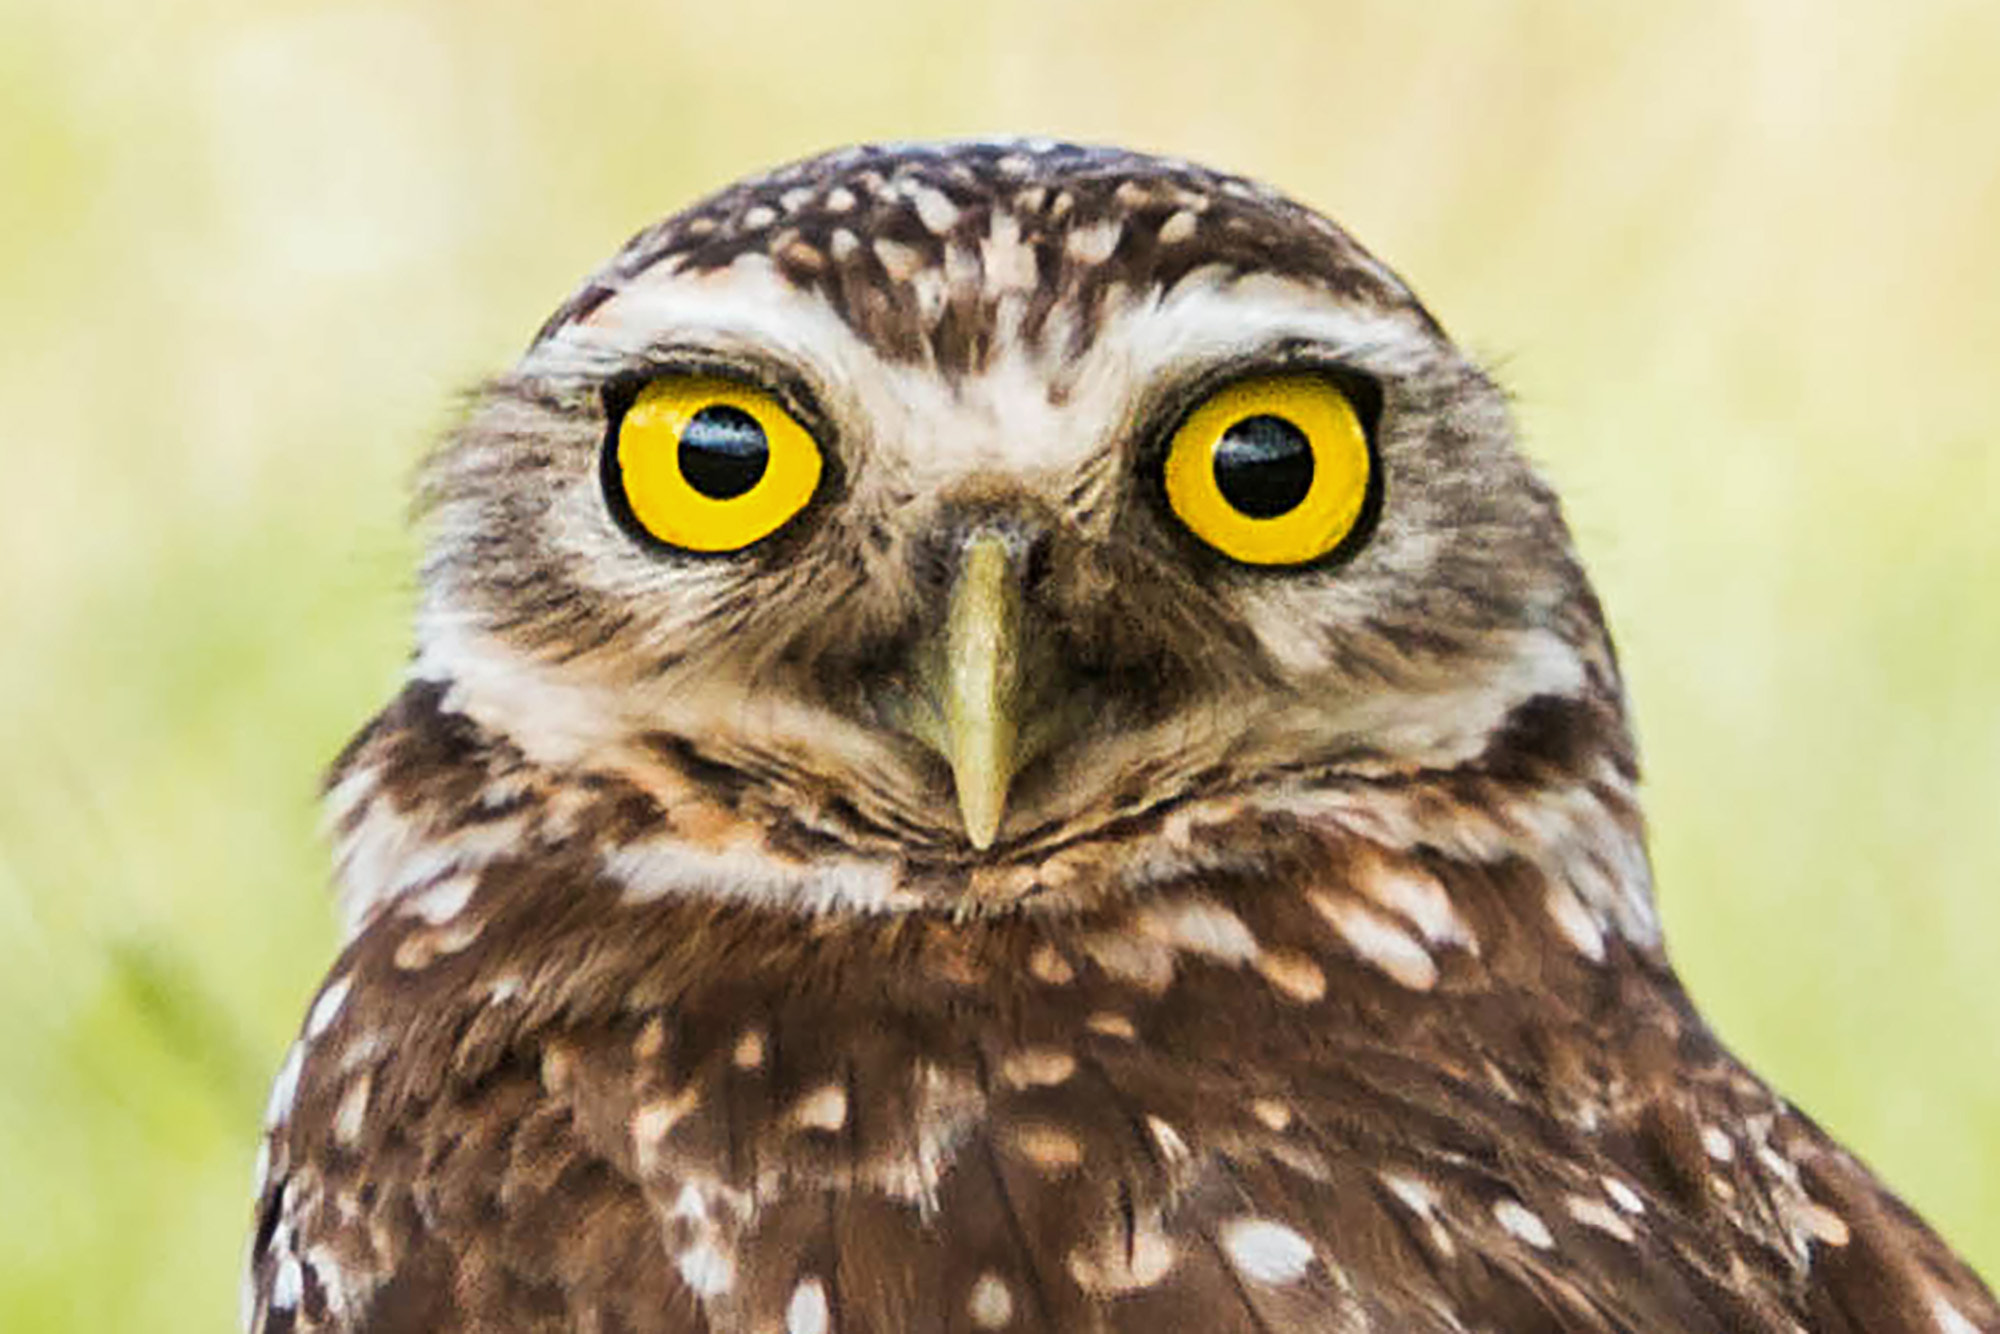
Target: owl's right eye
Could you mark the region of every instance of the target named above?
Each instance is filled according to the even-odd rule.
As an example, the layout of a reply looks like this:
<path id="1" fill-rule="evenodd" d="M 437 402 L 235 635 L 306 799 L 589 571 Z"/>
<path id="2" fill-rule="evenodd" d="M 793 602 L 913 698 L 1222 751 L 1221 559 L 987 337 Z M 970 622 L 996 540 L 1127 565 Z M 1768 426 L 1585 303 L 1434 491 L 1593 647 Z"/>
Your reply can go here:
<path id="1" fill-rule="evenodd" d="M 772 395 L 740 382 L 709 376 L 668 376 L 646 384 L 612 424 L 604 455 L 605 484 L 613 506 L 659 542 L 687 551 L 712 554 L 741 550 L 777 531 L 807 505 L 818 486 L 823 466 L 820 450 L 811 435 Z"/>

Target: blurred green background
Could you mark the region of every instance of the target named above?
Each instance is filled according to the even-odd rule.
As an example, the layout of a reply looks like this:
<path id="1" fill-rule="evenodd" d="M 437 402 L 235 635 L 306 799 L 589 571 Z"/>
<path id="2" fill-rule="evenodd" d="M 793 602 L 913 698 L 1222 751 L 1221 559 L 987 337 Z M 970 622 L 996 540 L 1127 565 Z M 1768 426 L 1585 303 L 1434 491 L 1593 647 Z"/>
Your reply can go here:
<path id="1" fill-rule="evenodd" d="M 1411 278 L 1440 317 L 1513 385 L 1527 442 L 1562 486 L 1626 654 L 1646 753 L 1664 912 L 1690 986 L 1729 1041 L 1881 1169 L 1990 1274 L 2000 1274 L 2000 893 L 2000 84 L 2000 5 L 1971 3 L 1285 3 L 649 3 L 0 0 L 0 441 L 0 682 L 0 1328 L 182 1332 L 230 1326 L 262 1088 L 335 946 L 313 803 L 316 771 L 393 686 L 404 650 L 413 552 L 401 518 L 409 469 L 468 381 L 505 363 L 577 277 L 639 225 L 741 172 L 842 140 L 1035 130 L 1172 151 L 1262 176 L 1327 209 Z"/>

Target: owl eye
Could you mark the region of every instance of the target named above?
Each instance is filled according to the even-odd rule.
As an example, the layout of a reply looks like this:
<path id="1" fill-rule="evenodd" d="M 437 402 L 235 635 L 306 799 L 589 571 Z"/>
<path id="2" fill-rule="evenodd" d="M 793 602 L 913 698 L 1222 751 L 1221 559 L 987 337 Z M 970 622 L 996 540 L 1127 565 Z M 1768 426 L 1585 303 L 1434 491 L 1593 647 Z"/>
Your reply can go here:
<path id="1" fill-rule="evenodd" d="M 1172 511 L 1195 535 L 1228 558 L 1254 565 L 1296 565 L 1333 552 L 1360 521 L 1369 493 L 1373 463 L 1366 429 L 1352 401 L 1327 379 L 1309 373 L 1251 378 L 1231 384 L 1202 402 L 1180 425 L 1170 441 L 1164 467 L 1165 492 Z"/>
<path id="2" fill-rule="evenodd" d="M 777 531 L 810 501 L 822 473 L 822 456 L 810 433 L 769 394 L 735 381 L 705 376 L 671 376 L 647 383 L 613 424 L 604 457 L 606 488 L 615 509 L 659 542 L 691 552 L 716 553 L 740 550 Z"/>

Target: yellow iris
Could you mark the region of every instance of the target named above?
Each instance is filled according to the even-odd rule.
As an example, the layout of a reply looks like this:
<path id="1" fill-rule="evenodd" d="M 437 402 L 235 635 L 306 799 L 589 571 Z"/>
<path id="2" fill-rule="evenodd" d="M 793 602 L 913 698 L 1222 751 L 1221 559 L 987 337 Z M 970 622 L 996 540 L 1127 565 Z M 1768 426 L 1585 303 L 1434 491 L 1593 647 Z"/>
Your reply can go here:
<path id="1" fill-rule="evenodd" d="M 1257 377 L 1231 384 L 1204 401 L 1176 430 L 1165 460 L 1165 491 L 1172 510 L 1195 535 L 1226 556 L 1249 565 L 1293 565 L 1313 560 L 1335 549 L 1360 520 L 1368 495 L 1372 465 L 1366 431 L 1351 401 L 1327 379 L 1309 373 Z"/>
<path id="2" fill-rule="evenodd" d="M 672 376 L 650 382 L 640 391 L 618 424 L 614 455 L 617 483 L 632 517 L 659 541 L 690 551 L 714 553 L 739 550 L 775 532 L 809 503 L 822 473 L 822 456 L 810 433 L 770 394 L 741 383 L 712 376 Z"/>

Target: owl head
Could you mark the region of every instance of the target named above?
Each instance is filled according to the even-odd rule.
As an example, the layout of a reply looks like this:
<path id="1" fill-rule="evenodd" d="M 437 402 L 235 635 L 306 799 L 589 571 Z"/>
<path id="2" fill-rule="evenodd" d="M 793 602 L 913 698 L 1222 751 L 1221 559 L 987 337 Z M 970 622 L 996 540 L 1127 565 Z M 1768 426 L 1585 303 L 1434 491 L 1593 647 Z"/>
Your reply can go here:
<path id="1" fill-rule="evenodd" d="M 1148 864 L 1145 834 L 1217 806 L 1274 808 L 1354 782 L 1390 783 L 1476 764 L 1511 736 L 1538 762 L 1566 762 L 1585 731 L 1626 764 L 1617 677 L 1600 617 L 1553 498 L 1515 449 L 1502 396 L 1395 277 L 1324 217 L 1259 185 L 1176 161 L 1037 141 L 846 149 L 740 183 L 639 234 L 554 315 L 512 372 L 491 383 L 428 467 L 423 492 L 430 527 L 416 673 L 534 764 L 618 774 L 686 810 L 706 803 L 759 830 L 764 852 L 811 848 L 817 866 L 894 867 L 895 893 L 964 895 L 968 868 L 1033 867 L 1116 835 L 1128 866 Z"/>

